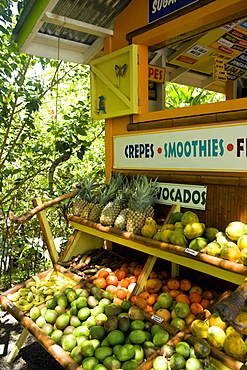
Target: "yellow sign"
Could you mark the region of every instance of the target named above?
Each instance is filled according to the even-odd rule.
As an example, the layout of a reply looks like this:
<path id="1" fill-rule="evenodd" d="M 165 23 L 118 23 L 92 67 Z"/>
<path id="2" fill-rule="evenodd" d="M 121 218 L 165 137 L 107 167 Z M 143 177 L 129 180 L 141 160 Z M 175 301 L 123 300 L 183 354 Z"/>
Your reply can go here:
<path id="1" fill-rule="evenodd" d="M 158 83 L 164 83 L 165 77 L 165 68 L 155 66 L 151 65 L 149 65 L 148 68 L 148 80 L 151 81 Z"/>

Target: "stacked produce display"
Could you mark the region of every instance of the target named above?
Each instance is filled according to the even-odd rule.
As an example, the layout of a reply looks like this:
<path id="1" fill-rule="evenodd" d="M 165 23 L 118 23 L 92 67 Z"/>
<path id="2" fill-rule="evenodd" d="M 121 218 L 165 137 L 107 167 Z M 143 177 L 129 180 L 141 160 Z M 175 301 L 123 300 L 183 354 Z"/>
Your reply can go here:
<path id="1" fill-rule="evenodd" d="M 86 179 L 81 183 L 81 189 L 73 205 L 72 211 L 73 215 L 87 219 L 91 221 L 100 223 L 104 226 L 111 226 L 118 229 L 123 230 L 155 240 L 179 246 L 234 262 L 247 265 L 247 225 L 239 221 L 233 221 L 226 225 L 225 230 L 221 231 L 212 226 L 208 226 L 201 222 L 196 213 L 191 211 L 179 212 L 175 212 L 172 216 L 168 224 L 161 225 L 156 223 L 154 215 L 154 206 L 158 189 L 158 184 L 156 180 L 148 179 L 144 174 L 130 179 L 120 174 L 115 177 L 111 177 L 108 183 L 98 187 L 93 187 L 92 182 Z M 98 213 L 97 218 L 93 215 L 96 209 Z M 92 207 L 91 213 L 88 213 L 88 208 Z"/>

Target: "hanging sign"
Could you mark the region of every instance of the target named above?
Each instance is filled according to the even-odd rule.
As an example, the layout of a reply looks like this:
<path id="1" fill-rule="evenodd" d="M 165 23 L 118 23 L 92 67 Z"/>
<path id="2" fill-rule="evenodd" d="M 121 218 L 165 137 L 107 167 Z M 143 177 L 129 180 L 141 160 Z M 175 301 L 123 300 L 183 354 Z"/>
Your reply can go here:
<path id="1" fill-rule="evenodd" d="M 114 136 L 114 168 L 119 169 L 145 169 L 191 171 L 215 171 L 238 172 L 246 172 L 247 164 L 247 123 L 238 123 L 234 124 L 197 127 L 182 129 L 173 129 L 133 135 L 119 136 Z"/>
<path id="2" fill-rule="evenodd" d="M 148 80 L 151 81 L 158 83 L 164 83 L 165 75 L 165 68 L 155 66 L 151 65 L 148 65 Z"/>
<path id="3" fill-rule="evenodd" d="M 158 189 L 157 199 L 155 203 L 171 205 L 176 204 L 189 208 L 200 209 L 205 210 L 206 204 L 206 194 L 207 188 L 206 186 L 192 185 L 175 184 L 157 183 Z"/>
<path id="4" fill-rule="evenodd" d="M 166 16 L 185 7 L 194 3 L 198 2 L 200 0 L 149 0 L 149 23 L 150 23 Z"/>

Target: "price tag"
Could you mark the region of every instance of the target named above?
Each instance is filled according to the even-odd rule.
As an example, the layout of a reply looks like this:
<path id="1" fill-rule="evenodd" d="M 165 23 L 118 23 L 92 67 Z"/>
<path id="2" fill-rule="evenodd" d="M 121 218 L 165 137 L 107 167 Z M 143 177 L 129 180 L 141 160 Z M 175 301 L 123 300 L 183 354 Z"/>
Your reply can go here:
<path id="1" fill-rule="evenodd" d="M 191 249 L 190 248 L 186 248 L 185 251 L 187 253 L 194 256 L 197 256 L 199 252 Z"/>
<path id="2" fill-rule="evenodd" d="M 9 308 L 13 308 L 15 306 L 10 302 L 8 303 L 7 304 Z"/>
<path id="3" fill-rule="evenodd" d="M 157 322 L 160 323 L 162 323 L 164 320 L 160 317 L 156 315 L 152 315 L 151 318 L 152 319 Z"/>

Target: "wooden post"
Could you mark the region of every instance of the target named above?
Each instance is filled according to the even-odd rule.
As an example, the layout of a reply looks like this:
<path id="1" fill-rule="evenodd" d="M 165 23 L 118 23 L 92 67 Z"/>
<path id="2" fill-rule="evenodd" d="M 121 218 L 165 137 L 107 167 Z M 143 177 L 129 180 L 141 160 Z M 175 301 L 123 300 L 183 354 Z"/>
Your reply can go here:
<path id="1" fill-rule="evenodd" d="M 51 231 L 46 215 L 45 211 L 44 210 L 38 213 L 37 214 L 37 215 L 40 225 L 45 241 L 47 245 L 48 251 L 53 265 L 57 262 L 59 257 L 55 246 Z M 33 204 L 35 207 L 42 204 L 41 198 L 37 198 L 33 199 Z"/>

